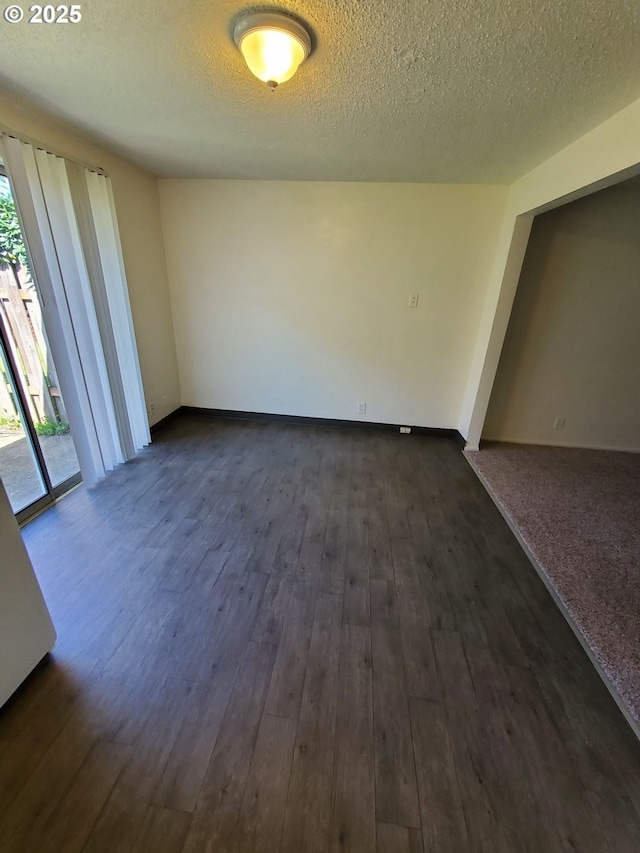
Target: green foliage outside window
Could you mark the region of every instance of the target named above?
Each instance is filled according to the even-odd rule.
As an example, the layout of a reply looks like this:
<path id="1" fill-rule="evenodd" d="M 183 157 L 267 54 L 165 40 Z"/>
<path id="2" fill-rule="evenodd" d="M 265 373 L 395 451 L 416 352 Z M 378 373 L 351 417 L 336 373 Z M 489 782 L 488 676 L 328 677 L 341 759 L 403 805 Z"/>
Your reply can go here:
<path id="1" fill-rule="evenodd" d="M 0 263 L 11 268 L 16 281 L 19 285 L 18 272 L 21 266 L 28 272 L 28 258 L 14 201 L 10 193 L 8 182 L 5 178 L 0 180 Z"/>

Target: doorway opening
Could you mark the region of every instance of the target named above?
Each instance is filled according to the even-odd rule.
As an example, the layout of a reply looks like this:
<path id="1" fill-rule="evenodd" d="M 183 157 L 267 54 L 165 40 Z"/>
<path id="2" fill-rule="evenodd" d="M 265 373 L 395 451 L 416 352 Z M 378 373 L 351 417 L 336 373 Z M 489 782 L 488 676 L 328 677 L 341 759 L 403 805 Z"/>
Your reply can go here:
<path id="1" fill-rule="evenodd" d="M 640 549 L 640 399 L 637 393 L 640 382 L 640 295 L 637 272 L 640 266 L 637 226 L 640 216 L 640 176 L 636 175 L 535 216 L 489 403 L 479 452 L 469 453 L 467 458 L 505 516 L 636 733 L 640 735 L 640 653 L 637 640 L 640 621 L 640 573 L 637 566 Z"/>
<path id="2" fill-rule="evenodd" d="M 0 163 L 0 475 L 19 523 L 24 522 L 81 481 L 80 468 L 43 321 L 41 308 L 10 184 L 3 167 Z"/>

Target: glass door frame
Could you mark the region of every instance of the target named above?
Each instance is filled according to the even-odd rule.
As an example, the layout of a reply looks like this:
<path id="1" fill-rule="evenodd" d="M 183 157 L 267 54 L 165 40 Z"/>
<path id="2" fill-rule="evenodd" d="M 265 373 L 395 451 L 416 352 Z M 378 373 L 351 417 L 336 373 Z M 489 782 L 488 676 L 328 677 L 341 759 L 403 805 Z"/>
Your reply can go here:
<path id="1" fill-rule="evenodd" d="M 29 414 L 28 404 L 16 366 L 3 323 L 0 321 L 0 342 L 4 358 L 10 373 L 10 377 L 24 430 L 34 456 L 34 460 L 43 483 L 45 494 L 15 513 L 18 523 L 22 524 L 48 506 L 55 502 L 55 500 L 81 482 L 82 478 L 79 471 L 56 486 L 52 484 L 44 457 L 33 422 Z"/>
<path id="2" fill-rule="evenodd" d="M 82 482 L 81 471 L 77 472 L 57 485 L 53 486 L 34 424 L 30 415 L 30 411 L 25 392 L 7 335 L 9 333 L 0 317 L 0 344 L 6 365 L 10 373 L 10 380 L 14 389 L 15 401 L 18 407 L 22 423 L 33 454 L 33 460 L 45 489 L 45 494 L 15 513 L 18 524 L 23 524 L 45 508 L 51 505 L 61 496 Z M 0 175 L 7 177 L 4 165 L 0 163 Z"/>

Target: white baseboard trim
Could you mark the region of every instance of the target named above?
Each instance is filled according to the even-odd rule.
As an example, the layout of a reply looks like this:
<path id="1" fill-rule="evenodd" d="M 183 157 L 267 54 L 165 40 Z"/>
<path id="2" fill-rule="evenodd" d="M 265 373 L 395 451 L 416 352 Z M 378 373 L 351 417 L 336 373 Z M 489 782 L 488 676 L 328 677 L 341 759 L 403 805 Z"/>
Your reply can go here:
<path id="1" fill-rule="evenodd" d="M 621 452 L 637 454 L 640 453 L 640 448 L 633 448 L 603 445 L 573 443 L 569 442 L 565 443 L 558 441 L 549 441 L 526 438 L 511 438 L 486 436 L 482 435 L 481 442 L 488 441 L 499 443 L 527 445 L 533 446 L 560 447 L 570 449 L 576 449 L 597 450 Z M 477 450 L 477 447 L 470 447 L 464 449 Z"/>

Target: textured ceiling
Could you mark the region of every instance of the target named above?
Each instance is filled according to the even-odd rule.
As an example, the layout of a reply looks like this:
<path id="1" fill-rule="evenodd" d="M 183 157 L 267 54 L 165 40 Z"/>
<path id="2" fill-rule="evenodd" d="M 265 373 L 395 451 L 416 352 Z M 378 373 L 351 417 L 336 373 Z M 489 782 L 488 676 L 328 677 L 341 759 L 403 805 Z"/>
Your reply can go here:
<path id="1" fill-rule="evenodd" d="M 6 84 L 50 111 L 86 129 L 117 150 L 156 173 L 165 176 L 269 179 L 458 182 L 509 182 L 640 96 L 640 46 L 637 0 L 292 0 L 284 9 L 306 20 L 314 35 L 315 51 L 293 79 L 273 93 L 250 75 L 230 37 L 233 20 L 244 7 L 234 0 L 81 0 L 82 21 L 75 25 L 0 24 L 0 72 Z"/>

